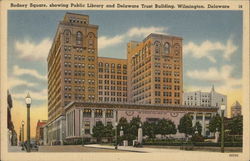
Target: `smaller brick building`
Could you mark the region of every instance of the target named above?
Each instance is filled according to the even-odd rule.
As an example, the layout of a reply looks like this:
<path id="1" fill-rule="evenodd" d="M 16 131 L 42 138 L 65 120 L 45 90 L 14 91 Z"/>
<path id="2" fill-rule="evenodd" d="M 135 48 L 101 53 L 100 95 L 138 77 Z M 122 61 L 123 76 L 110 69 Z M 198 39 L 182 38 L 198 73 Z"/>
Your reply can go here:
<path id="1" fill-rule="evenodd" d="M 38 120 L 36 128 L 36 142 L 40 145 L 44 144 L 43 143 L 43 137 L 44 139 L 43 135 L 44 137 L 43 132 L 43 128 L 45 124 L 46 126 L 47 121 L 45 120 Z"/>

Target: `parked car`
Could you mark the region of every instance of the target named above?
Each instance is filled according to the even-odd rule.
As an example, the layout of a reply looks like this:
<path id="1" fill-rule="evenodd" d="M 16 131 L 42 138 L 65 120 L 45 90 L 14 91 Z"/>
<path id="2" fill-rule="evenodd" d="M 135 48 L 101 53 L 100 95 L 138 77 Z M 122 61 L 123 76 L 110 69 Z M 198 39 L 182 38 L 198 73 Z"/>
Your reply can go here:
<path id="1" fill-rule="evenodd" d="M 30 144 L 31 151 L 38 151 L 39 147 L 37 143 L 35 141 L 31 141 Z"/>
<path id="2" fill-rule="evenodd" d="M 38 151 L 39 148 L 36 142 L 34 141 L 30 141 L 30 151 Z M 23 145 L 24 149 L 27 151 L 28 146 L 27 145 L 27 141 L 25 141 Z"/>

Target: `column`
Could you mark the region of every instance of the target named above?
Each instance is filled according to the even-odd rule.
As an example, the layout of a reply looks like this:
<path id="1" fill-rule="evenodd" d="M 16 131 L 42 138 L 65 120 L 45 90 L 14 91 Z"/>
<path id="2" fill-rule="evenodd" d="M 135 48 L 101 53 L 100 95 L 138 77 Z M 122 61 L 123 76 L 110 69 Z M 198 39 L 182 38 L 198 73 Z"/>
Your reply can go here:
<path id="1" fill-rule="evenodd" d="M 61 121 L 58 123 L 60 123 L 59 127 L 60 131 L 59 129 L 60 135 L 60 141 L 62 146 L 63 144 L 63 139 L 62 135 L 63 131 L 62 124 L 62 119 L 58 120 Z"/>
<path id="2" fill-rule="evenodd" d="M 117 113 L 115 108 L 113 111 L 114 120 L 113 121 L 113 127 L 115 127 L 115 124 L 117 120 Z"/>
<path id="3" fill-rule="evenodd" d="M 79 110 L 80 114 L 80 136 L 82 136 L 82 132 L 83 124 L 83 109 L 81 109 Z"/>
<path id="4" fill-rule="evenodd" d="M 91 116 L 90 129 L 90 133 L 93 134 L 92 130 L 95 123 L 95 119 L 94 112 L 95 114 L 95 109 L 92 109 L 91 112 Z"/>
<path id="5" fill-rule="evenodd" d="M 205 124 L 205 113 L 202 113 L 202 135 L 205 136 L 205 127 L 206 129 Z"/>
<path id="6" fill-rule="evenodd" d="M 68 135 L 68 114 L 66 112 L 66 123 L 65 127 L 66 125 L 66 130 L 65 135 L 66 133 L 65 137 L 69 136 Z"/>
<path id="7" fill-rule="evenodd" d="M 104 122 L 103 123 L 105 127 L 106 125 L 106 109 L 103 109 L 102 114 L 103 114 L 103 118 Z"/>
<path id="8" fill-rule="evenodd" d="M 193 126 L 195 126 L 196 122 L 196 120 L 197 112 L 194 112 L 193 117 Z"/>

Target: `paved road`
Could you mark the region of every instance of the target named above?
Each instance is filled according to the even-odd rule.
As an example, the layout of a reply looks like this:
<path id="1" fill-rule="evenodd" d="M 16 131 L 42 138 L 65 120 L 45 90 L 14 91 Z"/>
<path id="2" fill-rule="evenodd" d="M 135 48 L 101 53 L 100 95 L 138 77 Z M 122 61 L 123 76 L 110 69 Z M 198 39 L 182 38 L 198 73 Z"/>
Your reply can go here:
<path id="1" fill-rule="evenodd" d="M 66 145 L 62 146 L 58 145 L 59 146 L 39 146 L 39 152 L 113 152 L 111 153 L 118 152 L 125 152 L 127 151 L 122 151 L 113 149 L 101 148 L 87 147 L 79 145 Z"/>
<path id="2" fill-rule="evenodd" d="M 21 146 L 9 146 L 8 149 L 9 152 L 25 152 L 21 150 Z"/>

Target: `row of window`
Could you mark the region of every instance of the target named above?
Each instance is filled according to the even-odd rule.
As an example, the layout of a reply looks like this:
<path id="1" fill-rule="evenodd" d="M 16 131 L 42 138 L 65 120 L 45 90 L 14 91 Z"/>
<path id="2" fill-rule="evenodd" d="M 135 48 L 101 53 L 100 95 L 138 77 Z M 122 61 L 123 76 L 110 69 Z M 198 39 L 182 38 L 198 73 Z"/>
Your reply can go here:
<path id="1" fill-rule="evenodd" d="M 125 65 L 119 64 L 115 65 L 113 62 L 111 65 L 109 63 L 105 63 L 105 64 L 101 62 L 98 63 L 100 64 L 98 64 L 100 68 L 105 67 L 105 69 L 111 67 L 111 68 L 115 68 L 116 67 L 118 69 L 122 69 L 120 68 L 127 69 L 127 65 L 123 64 Z"/>
<path id="2" fill-rule="evenodd" d="M 104 74 L 106 75 L 99 74 L 98 77 L 101 78 L 105 78 L 109 79 L 109 78 L 113 79 L 117 79 L 122 80 L 120 79 L 127 80 L 127 76 L 123 76 L 119 75 L 115 76 L 117 75 L 110 75 Z"/>
<path id="3" fill-rule="evenodd" d="M 123 74 L 121 73 L 126 74 L 127 74 L 127 70 L 123 70 L 123 72 L 120 70 L 115 71 L 114 69 L 109 70 L 109 69 L 98 68 L 100 69 L 98 70 L 101 74 L 103 72 L 108 73 L 112 73 Z"/>
<path id="4" fill-rule="evenodd" d="M 174 102 L 172 102 L 172 99 L 165 99 L 155 98 L 154 101 L 156 103 L 161 103 L 172 104 L 172 103 L 176 104 L 180 104 L 180 100 L 178 99 L 174 99 Z"/>
<path id="5" fill-rule="evenodd" d="M 94 115 L 94 117 L 99 117 L 97 118 L 103 117 L 103 114 L 105 114 L 105 117 L 108 118 L 113 118 L 114 116 L 114 110 L 108 109 L 105 110 L 105 111 L 101 109 L 95 109 L 94 111 L 93 109 Z M 92 115 L 92 110 L 90 109 L 84 109 L 83 112 L 83 117 L 91 117 Z"/>
<path id="6" fill-rule="evenodd" d="M 180 79 L 164 78 L 166 77 L 163 78 L 159 77 L 155 77 L 155 82 L 161 82 L 161 78 L 163 82 L 166 83 L 167 82 L 168 83 L 172 83 L 172 79 L 174 83 L 180 83 Z"/>
<path id="7" fill-rule="evenodd" d="M 127 102 L 127 98 L 111 97 L 99 97 L 99 101 L 110 102 L 110 101 L 113 102 Z"/>
<path id="8" fill-rule="evenodd" d="M 122 88 L 123 90 L 123 91 L 127 91 L 127 87 L 124 87 L 120 88 L 122 87 L 116 86 L 103 86 L 105 87 L 101 86 L 98 86 L 99 91 L 100 90 L 104 90 L 102 89 L 107 90 L 116 90 L 121 91 Z"/>
<path id="9" fill-rule="evenodd" d="M 85 100 L 85 95 L 83 94 L 74 94 L 74 98 L 78 100 Z M 71 99 L 72 98 L 72 94 L 68 93 L 65 93 L 64 96 L 65 99 Z M 89 100 L 94 100 L 95 99 L 95 95 L 88 95 Z"/>
<path id="10" fill-rule="evenodd" d="M 100 84 L 104 84 L 107 85 L 105 84 L 117 85 L 115 84 L 120 85 L 127 85 L 127 81 L 116 81 L 110 80 L 112 81 L 108 80 L 99 80 L 98 83 Z"/>
<path id="11" fill-rule="evenodd" d="M 172 89 L 171 86 L 172 85 L 163 85 L 163 89 Z M 155 84 L 155 89 L 161 89 L 161 84 Z M 180 86 L 176 85 L 174 85 L 174 90 L 180 90 Z"/>
<path id="12" fill-rule="evenodd" d="M 127 96 L 127 92 L 112 92 L 106 91 L 102 92 L 104 91 L 99 91 L 98 94 L 100 95 L 104 95 L 108 96 L 106 95 L 115 96 L 122 96 L 126 97 Z"/>
<path id="13" fill-rule="evenodd" d="M 172 96 L 172 92 L 165 92 L 155 91 L 155 96 L 161 96 L 161 92 L 163 95 L 163 96 L 167 96 L 171 97 Z M 176 97 L 180 97 L 180 93 L 178 92 L 174 92 L 174 96 Z"/>
<path id="14" fill-rule="evenodd" d="M 83 83 L 86 81 L 83 79 L 77 79 L 65 78 L 64 81 L 66 83 L 72 83 L 72 79 L 74 82 L 74 83 L 79 84 Z M 91 84 L 95 84 L 95 80 L 93 79 L 88 79 L 88 83 Z"/>
<path id="15" fill-rule="evenodd" d="M 83 53 L 84 48 L 82 47 L 75 47 L 73 48 L 75 52 L 76 51 L 78 53 Z M 88 53 L 93 54 L 95 53 L 95 49 L 91 46 L 89 44 L 88 48 L 87 52 L 88 50 Z M 70 46 L 64 46 L 64 52 L 71 52 L 72 51 L 72 47 Z"/>

